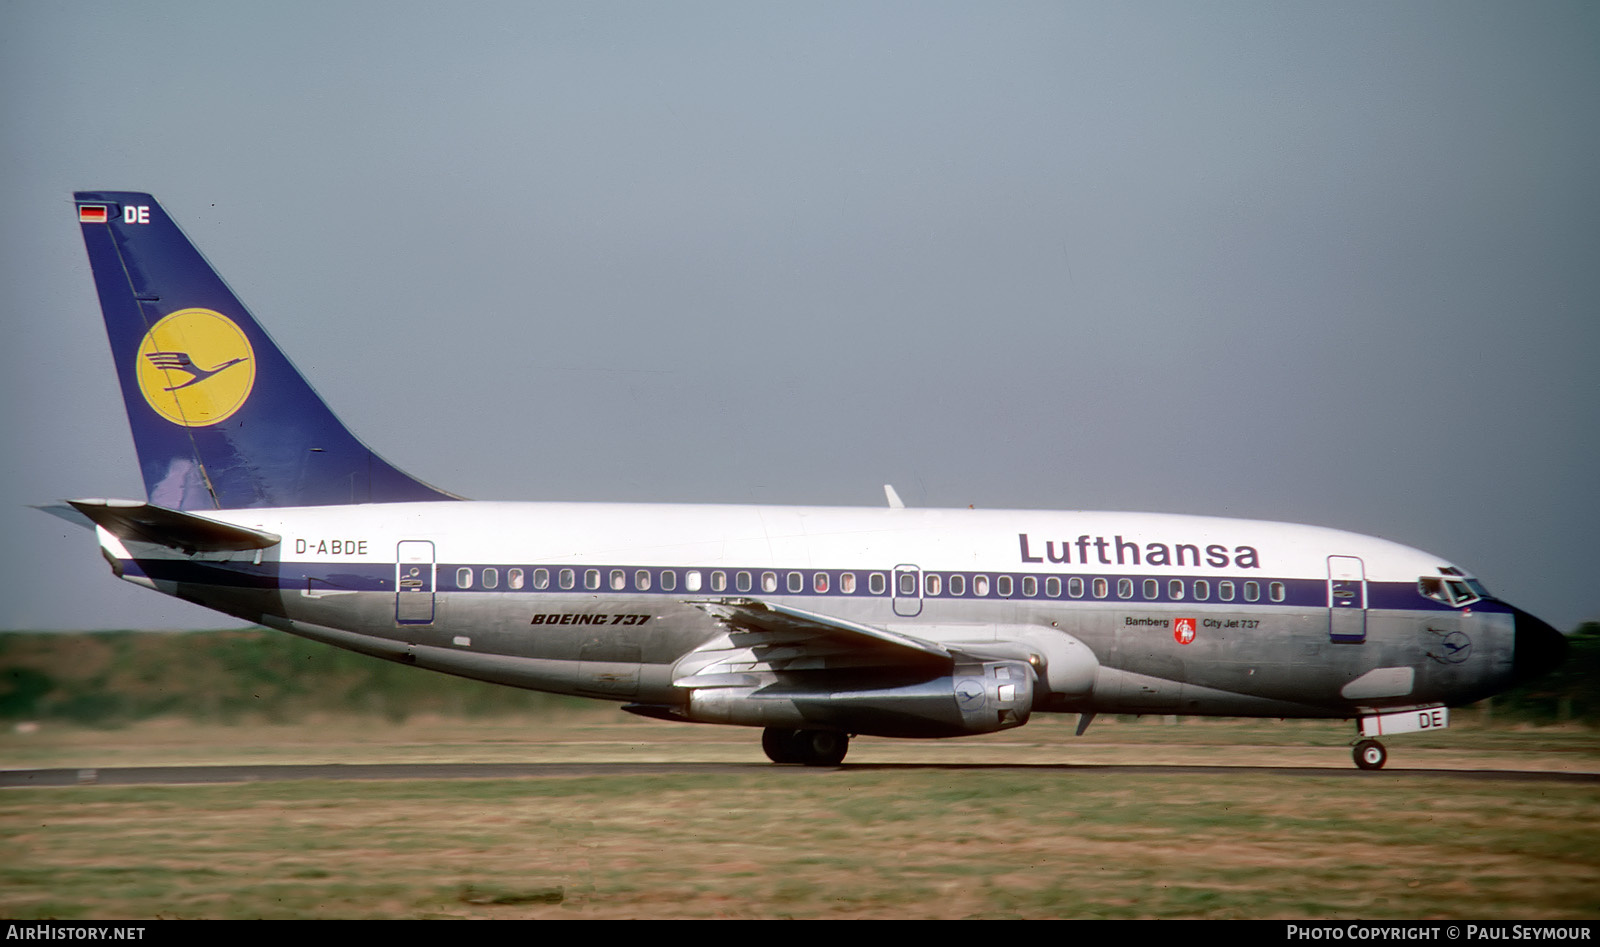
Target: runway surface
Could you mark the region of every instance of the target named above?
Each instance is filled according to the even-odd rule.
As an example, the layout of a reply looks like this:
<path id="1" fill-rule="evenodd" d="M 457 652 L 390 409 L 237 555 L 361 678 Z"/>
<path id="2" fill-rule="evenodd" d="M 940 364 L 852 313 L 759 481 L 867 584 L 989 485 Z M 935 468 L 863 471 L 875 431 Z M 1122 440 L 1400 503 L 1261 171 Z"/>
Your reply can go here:
<path id="1" fill-rule="evenodd" d="M 1114 774 L 1259 773 L 1310 777 L 1372 779 L 1430 777 L 1455 779 L 1582 783 L 1600 782 L 1600 774 L 1538 771 L 1423 769 L 1396 768 L 1370 772 L 1352 768 L 1297 767 L 1067 764 L 847 764 L 837 767 L 776 766 L 768 763 L 600 763 L 362 764 L 174 766 L 0 770 L 0 787 L 44 787 L 208 784 L 308 780 L 426 780 L 589 777 L 632 775 L 694 775 L 770 773 L 791 774 L 797 778 L 839 773 L 928 770 L 961 771 L 996 769 L 1073 774 L 1102 773 Z"/>

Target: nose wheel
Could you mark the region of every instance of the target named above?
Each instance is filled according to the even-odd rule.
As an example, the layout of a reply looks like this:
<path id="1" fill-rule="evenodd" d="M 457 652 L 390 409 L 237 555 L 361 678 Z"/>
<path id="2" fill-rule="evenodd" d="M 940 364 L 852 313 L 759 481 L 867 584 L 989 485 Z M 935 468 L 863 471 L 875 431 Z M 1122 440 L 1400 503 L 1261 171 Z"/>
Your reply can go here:
<path id="1" fill-rule="evenodd" d="M 1355 745 L 1353 752 L 1354 761 L 1358 768 L 1365 770 L 1379 770 L 1385 765 L 1387 758 L 1387 751 L 1381 743 L 1375 740 L 1362 740 Z"/>

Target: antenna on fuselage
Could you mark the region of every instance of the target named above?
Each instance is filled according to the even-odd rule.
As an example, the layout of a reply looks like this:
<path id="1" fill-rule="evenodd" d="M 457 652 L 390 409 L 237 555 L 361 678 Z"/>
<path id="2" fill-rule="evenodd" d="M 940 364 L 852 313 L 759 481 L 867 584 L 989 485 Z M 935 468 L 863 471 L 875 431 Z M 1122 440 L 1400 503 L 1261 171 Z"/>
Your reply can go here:
<path id="1" fill-rule="evenodd" d="M 905 505 L 896 491 L 894 487 L 890 484 L 883 485 L 889 508 L 894 509 L 904 509 Z"/>

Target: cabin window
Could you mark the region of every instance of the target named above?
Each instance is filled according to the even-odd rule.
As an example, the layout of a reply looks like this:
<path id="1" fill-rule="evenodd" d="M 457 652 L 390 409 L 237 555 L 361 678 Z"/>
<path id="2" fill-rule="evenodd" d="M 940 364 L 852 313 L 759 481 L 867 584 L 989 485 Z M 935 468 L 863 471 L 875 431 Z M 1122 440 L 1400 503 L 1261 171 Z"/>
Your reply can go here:
<path id="1" fill-rule="evenodd" d="M 467 567 L 460 567 L 457 573 L 456 582 L 458 589 L 468 589 L 472 587 L 474 578 L 472 569 Z"/>
<path id="2" fill-rule="evenodd" d="M 1194 598 L 1201 601 L 1206 600 L 1210 597 L 1210 581 L 1201 579 L 1194 582 Z"/>
<path id="3" fill-rule="evenodd" d="M 752 576 L 750 572 L 746 571 L 741 571 L 735 574 L 735 583 L 737 591 L 744 592 L 750 591 L 752 587 Z"/>
<path id="4" fill-rule="evenodd" d="M 1109 584 L 1107 579 L 1103 577 L 1097 577 L 1093 580 L 1092 587 L 1093 596 L 1098 599 L 1102 599 L 1106 598 L 1109 592 Z"/>
<path id="5" fill-rule="evenodd" d="M 1038 582 L 1036 577 L 1032 576 L 1025 576 L 1022 581 L 1022 593 L 1024 597 L 1032 598 L 1037 596 L 1038 592 Z"/>
<path id="6" fill-rule="evenodd" d="M 700 571 L 696 570 L 691 570 L 686 573 L 685 587 L 688 591 L 695 592 L 699 591 L 702 586 L 702 575 Z"/>
<path id="7" fill-rule="evenodd" d="M 854 594 L 856 590 L 857 582 L 855 574 L 851 572 L 846 572 L 840 574 L 839 585 L 839 590 L 844 594 Z"/>
<path id="8" fill-rule="evenodd" d="M 492 589 L 498 587 L 499 574 L 497 569 L 493 567 L 486 567 L 482 573 L 482 584 L 485 589 Z"/>
<path id="9" fill-rule="evenodd" d="M 1243 592 L 1245 601 L 1250 602 L 1254 602 L 1258 600 L 1260 596 L 1260 588 L 1258 582 L 1252 580 L 1244 582 Z"/>
<path id="10" fill-rule="evenodd" d="M 523 588 L 525 582 L 523 569 L 519 568 L 513 568 L 508 571 L 508 587 L 519 590 Z"/>
<path id="11" fill-rule="evenodd" d="M 925 584 L 926 594 L 930 596 L 937 596 L 941 594 L 942 588 L 942 580 L 940 575 L 930 573 L 925 576 Z"/>
<path id="12" fill-rule="evenodd" d="M 1071 577 L 1068 582 L 1068 595 L 1075 599 L 1083 597 L 1085 589 L 1084 580 L 1080 577 Z"/>
<path id="13" fill-rule="evenodd" d="M 573 569 L 568 568 L 560 569 L 559 576 L 559 584 L 561 589 L 570 589 L 574 587 L 575 581 L 575 573 Z"/>
<path id="14" fill-rule="evenodd" d="M 899 595 L 903 597 L 915 597 L 917 594 L 917 577 L 915 572 L 910 571 L 898 572 L 898 577 Z"/>
<path id="15" fill-rule="evenodd" d="M 663 570 L 659 578 L 661 588 L 666 591 L 670 591 L 675 589 L 677 584 L 676 572 L 672 570 Z"/>
<path id="16" fill-rule="evenodd" d="M 1222 601 L 1232 601 L 1235 594 L 1235 587 L 1233 582 L 1228 580 L 1223 580 L 1218 582 L 1218 598 Z"/>
<path id="17" fill-rule="evenodd" d="M 793 593 L 797 593 L 802 591 L 804 586 L 804 579 L 800 572 L 789 572 L 786 577 L 786 584 L 788 592 Z"/>
<path id="18" fill-rule="evenodd" d="M 596 569 L 590 569 L 585 571 L 584 582 L 586 588 L 593 590 L 600 588 L 600 571 Z"/>
<path id="19" fill-rule="evenodd" d="M 885 576 L 881 573 L 869 573 L 869 590 L 870 594 L 879 595 L 885 594 L 886 586 Z"/>
<path id="20" fill-rule="evenodd" d="M 1013 594 L 1013 580 L 1011 576 L 1007 575 L 1003 575 L 996 578 L 996 591 L 998 595 L 1010 598 Z"/>
<path id="21" fill-rule="evenodd" d="M 1143 595 L 1146 600 L 1154 600 L 1160 597 L 1160 588 L 1159 581 L 1152 578 L 1143 580 Z M 1181 582 L 1176 583 L 1181 591 Z"/>
<path id="22" fill-rule="evenodd" d="M 961 596 L 966 594 L 966 578 L 962 575 L 954 574 L 949 577 L 949 594 L 953 596 Z"/>
<path id="23" fill-rule="evenodd" d="M 989 576 L 980 574 L 973 577 L 973 595 L 981 597 L 986 597 L 989 593 Z"/>
<path id="24" fill-rule="evenodd" d="M 1269 592 L 1271 600 L 1275 602 L 1283 602 L 1286 596 L 1286 588 L 1284 582 L 1274 582 L 1270 583 Z"/>
<path id="25" fill-rule="evenodd" d="M 1061 579 L 1057 576 L 1051 576 L 1046 579 L 1045 586 L 1046 595 L 1052 598 L 1060 598 L 1062 591 Z"/>
<path id="26" fill-rule="evenodd" d="M 635 589 L 642 591 L 646 591 L 650 589 L 652 585 L 652 576 L 649 570 L 640 569 L 635 572 Z"/>
<path id="27" fill-rule="evenodd" d="M 1184 599 L 1185 589 L 1183 581 L 1179 579 L 1173 579 L 1168 581 L 1168 598 L 1174 601 Z"/>
<path id="28" fill-rule="evenodd" d="M 722 592 L 726 590 L 727 586 L 727 578 L 725 572 L 718 570 L 712 572 L 710 576 L 710 587 L 712 591 Z"/>
<path id="29" fill-rule="evenodd" d="M 813 578 L 813 590 L 817 593 L 826 593 L 829 589 L 829 578 L 827 573 L 823 572 L 815 572 Z"/>
<path id="30" fill-rule="evenodd" d="M 548 569 L 540 568 L 533 571 L 533 588 L 541 590 L 548 588 L 550 580 L 550 574 Z"/>
<path id="31" fill-rule="evenodd" d="M 1133 592 L 1133 581 L 1129 578 L 1122 578 L 1118 580 L 1117 591 L 1118 597 L 1124 599 L 1132 598 Z"/>
<path id="32" fill-rule="evenodd" d="M 623 590 L 626 585 L 626 579 L 624 570 L 619 569 L 615 569 L 610 572 L 609 582 L 611 590 Z"/>
<path id="33" fill-rule="evenodd" d="M 775 592 L 778 587 L 777 575 L 773 572 L 764 572 L 761 577 L 761 582 L 762 590 L 766 592 Z"/>

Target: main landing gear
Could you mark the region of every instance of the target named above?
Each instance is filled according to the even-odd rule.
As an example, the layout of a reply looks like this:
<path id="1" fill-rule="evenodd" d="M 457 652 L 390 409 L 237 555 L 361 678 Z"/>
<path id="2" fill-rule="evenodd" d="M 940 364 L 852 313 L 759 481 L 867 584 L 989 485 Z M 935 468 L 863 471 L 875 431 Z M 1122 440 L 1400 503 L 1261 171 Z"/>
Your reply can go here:
<path id="1" fill-rule="evenodd" d="M 1353 752 L 1354 762 L 1361 770 L 1377 770 L 1383 767 L 1387 759 L 1387 752 L 1384 746 L 1376 740 L 1365 739 L 1358 742 L 1354 747 Z"/>
<path id="2" fill-rule="evenodd" d="M 793 730 L 781 728 L 765 728 L 762 738 L 762 747 L 768 757 L 775 763 L 797 763 L 813 766 L 836 766 L 842 761 L 848 749 L 849 735 L 840 731 L 818 730 Z"/>

